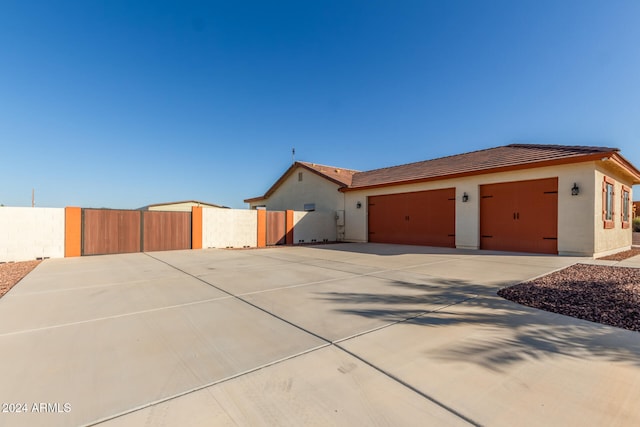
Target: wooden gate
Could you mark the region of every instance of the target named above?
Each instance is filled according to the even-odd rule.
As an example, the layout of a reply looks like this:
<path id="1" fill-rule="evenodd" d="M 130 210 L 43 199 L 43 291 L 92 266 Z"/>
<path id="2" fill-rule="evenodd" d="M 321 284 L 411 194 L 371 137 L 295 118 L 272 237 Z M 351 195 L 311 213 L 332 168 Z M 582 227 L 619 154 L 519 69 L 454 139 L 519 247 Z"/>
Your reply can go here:
<path id="1" fill-rule="evenodd" d="M 150 211 L 99 209 L 82 209 L 82 255 L 95 255 L 185 249 L 191 249 L 191 212 Z"/>
<path id="2" fill-rule="evenodd" d="M 157 251 L 187 249 L 191 249 L 191 212 L 147 211 L 142 212 L 143 227 L 142 228 L 142 240 L 143 242 L 142 251 Z"/>
<path id="3" fill-rule="evenodd" d="M 140 245 L 140 223 L 141 211 L 121 210 L 99 209 L 82 209 L 82 255 L 90 255 L 124 253 L 138 252 L 141 250 Z"/>
<path id="4" fill-rule="evenodd" d="M 282 245 L 286 243 L 286 236 L 285 211 L 266 211 L 266 244 L 269 246 L 278 245 Z"/>

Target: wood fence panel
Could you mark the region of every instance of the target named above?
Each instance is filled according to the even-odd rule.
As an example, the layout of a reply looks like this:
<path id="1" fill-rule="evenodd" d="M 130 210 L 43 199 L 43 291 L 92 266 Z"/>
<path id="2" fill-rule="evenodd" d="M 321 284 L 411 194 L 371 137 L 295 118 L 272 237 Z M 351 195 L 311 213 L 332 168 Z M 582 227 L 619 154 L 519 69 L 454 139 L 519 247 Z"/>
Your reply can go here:
<path id="1" fill-rule="evenodd" d="M 285 211 L 266 211 L 266 244 L 269 246 L 286 244 Z"/>
<path id="2" fill-rule="evenodd" d="M 140 252 L 140 211 L 101 209 L 82 209 L 82 255 L 93 255 Z"/>
<path id="3" fill-rule="evenodd" d="M 157 251 L 187 249 L 191 249 L 191 212 L 148 211 L 143 212 L 143 251 Z"/>

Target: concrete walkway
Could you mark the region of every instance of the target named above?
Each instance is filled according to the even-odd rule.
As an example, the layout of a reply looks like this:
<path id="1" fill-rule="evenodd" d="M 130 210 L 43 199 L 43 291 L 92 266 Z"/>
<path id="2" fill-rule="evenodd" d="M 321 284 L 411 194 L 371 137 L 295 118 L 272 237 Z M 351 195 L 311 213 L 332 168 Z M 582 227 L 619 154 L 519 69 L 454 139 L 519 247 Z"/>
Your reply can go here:
<path id="1" fill-rule="evenodd" d="M 574 258 L 375 244 L 343 244 L 240 251 L 214 250 L 168 252 L 47 260 L 0 300 L 0 401 L 14 404 L 8 414 L 0 412 L 0 425 L 48 426 L 85 425 L 123 426 L 298 425 L 640 425 L 640 334 L 523 307 L 496 297 L 496 289 L 567 266 L 581 259 Z"/>

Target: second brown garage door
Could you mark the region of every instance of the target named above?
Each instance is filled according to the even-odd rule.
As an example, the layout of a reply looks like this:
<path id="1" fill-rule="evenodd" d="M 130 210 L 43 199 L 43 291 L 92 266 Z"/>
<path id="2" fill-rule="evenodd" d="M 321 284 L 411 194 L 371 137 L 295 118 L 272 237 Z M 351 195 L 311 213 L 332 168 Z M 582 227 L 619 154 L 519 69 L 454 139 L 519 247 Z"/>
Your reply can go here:
<path id="1" fill-rule="evenodd" d="M 451 247 L 455 247 L 455 188 L 376 196 L 369 197 L 368 225 L 370 242 Z"/>
<path id="2" fill-rule="evenodd" d="M 558 190 L 558 178 L 553 178 L 546 179 L 512 182 L 486 185 L 480 186 L 480 221 L 481 249 L 542 253 L 557 254 Z"/>

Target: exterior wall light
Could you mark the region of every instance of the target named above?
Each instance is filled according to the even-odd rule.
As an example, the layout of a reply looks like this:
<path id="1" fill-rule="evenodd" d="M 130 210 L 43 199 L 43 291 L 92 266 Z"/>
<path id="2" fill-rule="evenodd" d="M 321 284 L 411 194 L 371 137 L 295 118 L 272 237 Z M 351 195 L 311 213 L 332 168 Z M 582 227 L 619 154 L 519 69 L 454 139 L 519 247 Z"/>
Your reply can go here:
<path id="1" fill-rule="evenodd" d="M 576 196 L 579 195 L 580 190 L 577 184 L 578 183 L 574 183 L 572 189 L 571 187 L 571 192 L 572 196 Z"/>
<path id="2" fill-rule="evenodd" d="M 469 198 L 468 194 L 465 192 L 464 191 L 462 198 L 462 202 L 464 202 L 464 203 L 468 202 Z"/>
<path id="3" fill-rule="evenodd" d="M 359 200 L 356 204 L 356 208 L 359 209 L 362 207 L 362 204 Z"/>

